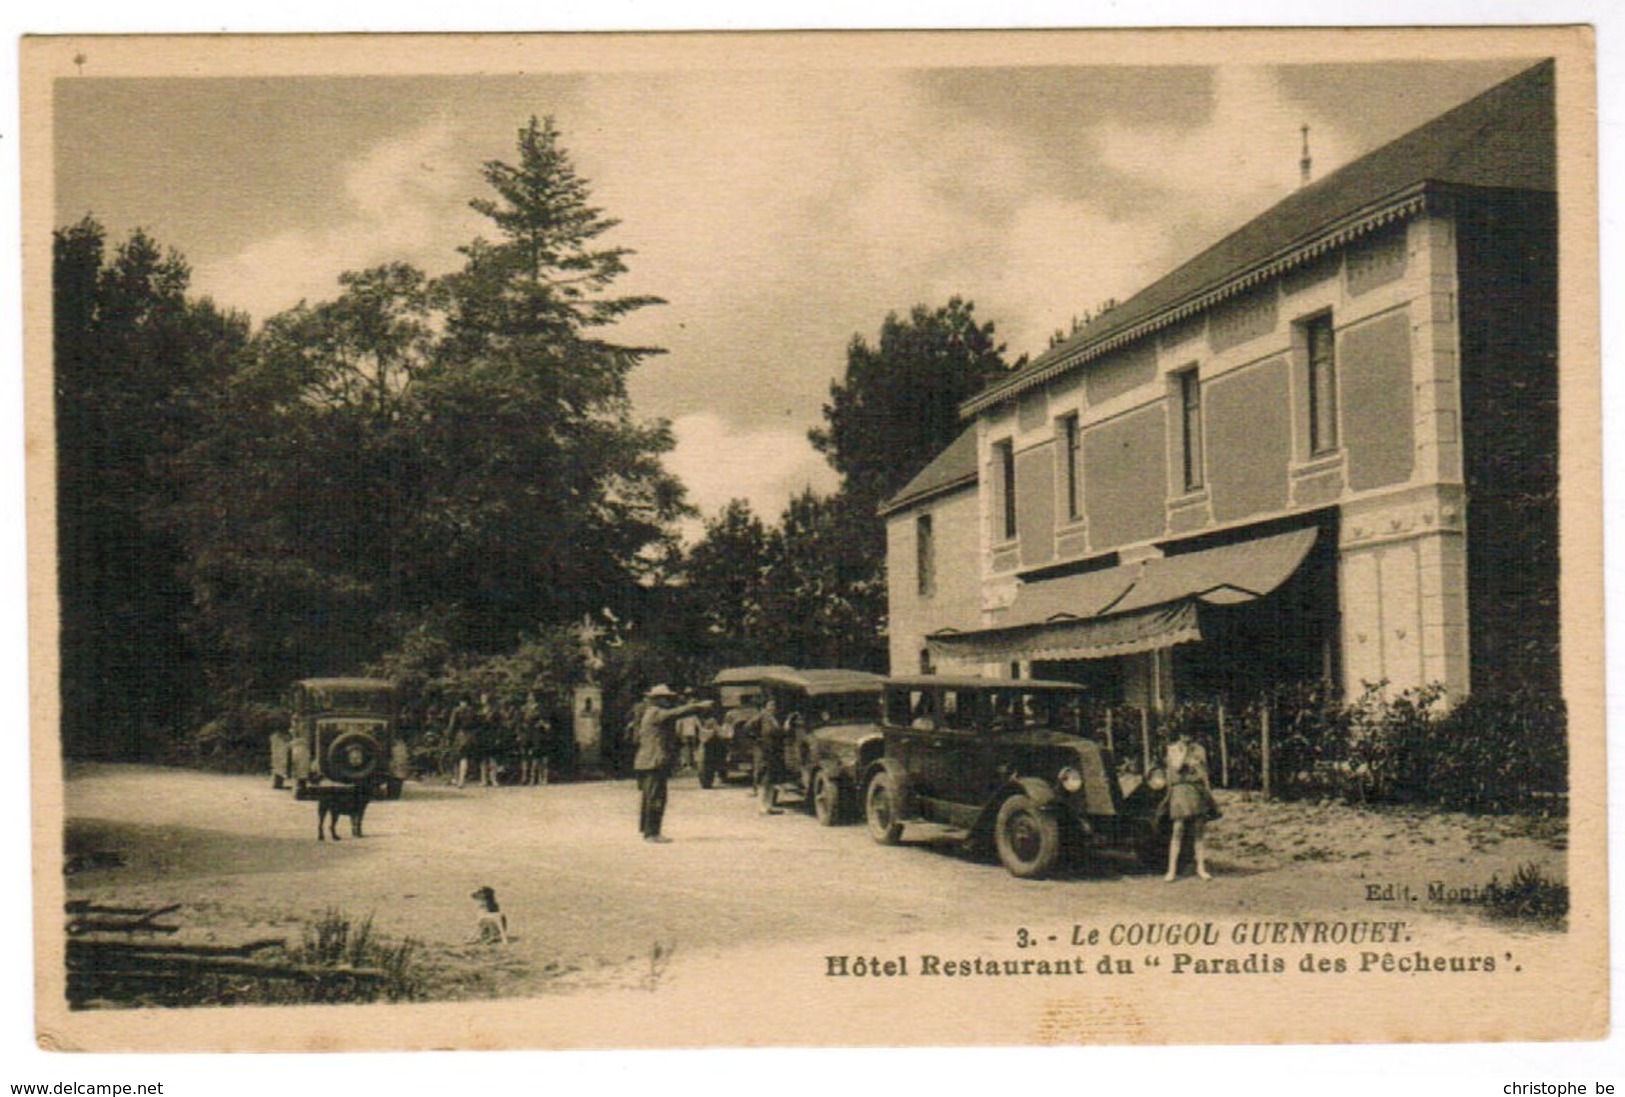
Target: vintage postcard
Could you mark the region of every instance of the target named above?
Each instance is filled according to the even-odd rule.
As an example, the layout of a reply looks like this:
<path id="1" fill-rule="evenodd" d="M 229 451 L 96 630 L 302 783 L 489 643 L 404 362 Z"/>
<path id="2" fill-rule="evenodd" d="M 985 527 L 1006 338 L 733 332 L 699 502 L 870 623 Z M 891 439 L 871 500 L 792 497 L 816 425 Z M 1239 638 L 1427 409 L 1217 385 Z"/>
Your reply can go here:
<path id="1" fill-rule="evenodd" d="M 21 44 L 37 1041 L 73 1052 L 1577 1041 L 1608 1034 L 1595 56 L 1588 27 L 1491 29 L 26 37 Z"/>

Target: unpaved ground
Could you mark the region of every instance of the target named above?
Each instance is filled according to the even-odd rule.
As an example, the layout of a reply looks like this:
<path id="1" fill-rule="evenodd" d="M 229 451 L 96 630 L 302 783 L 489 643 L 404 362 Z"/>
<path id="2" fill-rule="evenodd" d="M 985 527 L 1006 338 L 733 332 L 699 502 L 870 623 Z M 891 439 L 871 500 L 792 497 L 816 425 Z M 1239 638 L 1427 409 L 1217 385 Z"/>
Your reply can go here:
<path id="1" fill-rule="evenodd" d="M 692 964 L 760 963 L 763 956 L 820 956 L 836 942 L 859 949 L 923 940 L 1004 949 L 1019 926 L 1057 929 L 1122 920 L 1408 918 L 1430 938 L 1519 939 L 1530 930 L 1486 925 L 1476 908 L 1424 901 L 1428 883 L 1475 887 L 1533 861 L 1554 879 L 1565 878 L 1562 829 L 1525 821 L 1415 812 L 1365 812 L 1338 805 L 1265 803 L 1221 792 L 1225 815 L 1212 829 L 1214 880 L 1167 882 L 1111 857 L 1050 881 L 1022 881 L 910 830 L 908 849 L 880 848 L 859 825 L 827 829 L 796 811 L 762 818 L 742 787 L 701 790 L 691 776 L 675 779 L 666 824 L 672 845 L 646 845 L 636 833 L 637 796 L 629 781 L 486 789 L 411 784 L 402 801 L 372 805 L 363 839 L 317 844 L 314 805 L 271 790 L 266 779 L 130 766 L 70 768 L 66 791 L 67 853 L 85 868 L 68 876 L 68 896 L 124 906 L 181 904 L 182 940 L 233 942 L 284 934 L 296 943 L 302 925 L 336 906 L 390 937 L 421 940 L 434 996 L 448 999 L 543 995 L 659 985 Z M 480 884 L 496 888 L 516 938 L 507 948 L 469 944 L 476 915 L 469 893 Z M 1371 901 L 1367 889 L 1392 883 L 1414 889 L 1411 902 Z"/>

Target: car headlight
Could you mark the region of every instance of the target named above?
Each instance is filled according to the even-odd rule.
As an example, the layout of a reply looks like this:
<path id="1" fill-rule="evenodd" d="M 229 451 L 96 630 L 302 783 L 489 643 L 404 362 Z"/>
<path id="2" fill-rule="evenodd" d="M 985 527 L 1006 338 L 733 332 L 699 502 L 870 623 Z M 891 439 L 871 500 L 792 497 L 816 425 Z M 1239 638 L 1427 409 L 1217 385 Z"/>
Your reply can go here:
<path id="1" fill-rule="evenodd" d="M 1081 790 L 1084 784 L 1084 777 L 1079 770 L 1070 766 L 1061 768 L 1057 779 L 1062 788 L 1069 793 L 1075 793 Z"/>
<path id="2" fill-rule="evenodd" d="M 1160 768 L 1153 768 L 1146 777 L 1146 783 L 1148 787 L 1155 791 L 1163 791 L 1167 786 L 1166 772 Z"/>

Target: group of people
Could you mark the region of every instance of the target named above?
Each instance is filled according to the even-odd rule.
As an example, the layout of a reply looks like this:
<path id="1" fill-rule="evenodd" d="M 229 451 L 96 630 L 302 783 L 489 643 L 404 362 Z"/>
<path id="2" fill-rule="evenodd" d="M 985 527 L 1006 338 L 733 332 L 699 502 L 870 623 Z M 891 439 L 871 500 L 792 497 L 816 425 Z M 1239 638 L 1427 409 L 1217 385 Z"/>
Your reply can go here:
<path id="1" fill-rule="evenodd" d="M 472 777 L 480 786 L 495 787 L 504 773 L 514 774 L 513 784 L 542 785 L 549 782 L 555 736 L 546 709 L 533 690 L 524 697 L 494 697 L 489 693 L 459 698 L 445 718 L 445 738 L 451 744 L 456 766 L 454 784 L 461 789 Z"/>

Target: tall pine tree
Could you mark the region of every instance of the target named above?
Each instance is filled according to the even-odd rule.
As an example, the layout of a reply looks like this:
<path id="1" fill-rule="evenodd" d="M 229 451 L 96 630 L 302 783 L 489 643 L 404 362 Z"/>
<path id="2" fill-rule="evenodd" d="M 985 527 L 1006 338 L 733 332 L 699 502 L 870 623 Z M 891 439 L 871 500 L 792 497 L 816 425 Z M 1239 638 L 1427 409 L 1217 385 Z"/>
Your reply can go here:
<path id="1" fill-rule="evenodd" d="M 479 238 L 463 248 L 465 267 L 438 284 L 448 323 L 436 370 L 424 393 L 432 453 L 457 455 L 459 466 L 436 481 L 426 510 L 444 546 L 442 579 L 463 592 L 483 646 L 505 645 L 518 627 L 628 603 L 628 589 L 671 544 L 671 522 L 687 512 L 680 483 L 665 471 L 659 458 L 675 444 L 668 422 L 635 420 L 627 390 L 627 376 L 660 348 L 614 343 L 605 330 L 634 311 L 662 301 L 652 296 L 616 296 L 610 292 L 632 251 L 599 242 L 618 222 L 590 203 L 590 188 L 574 169 L 552 119 L 532 119 L 517 135 L 517 163 L 487 161 L 483 174 L 496 196 L 471 202 L 496 230 L 495 239 Z"/>

